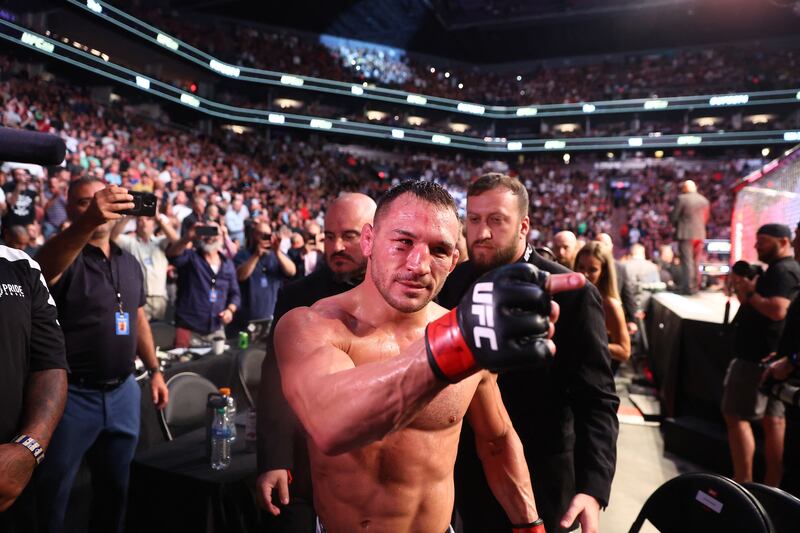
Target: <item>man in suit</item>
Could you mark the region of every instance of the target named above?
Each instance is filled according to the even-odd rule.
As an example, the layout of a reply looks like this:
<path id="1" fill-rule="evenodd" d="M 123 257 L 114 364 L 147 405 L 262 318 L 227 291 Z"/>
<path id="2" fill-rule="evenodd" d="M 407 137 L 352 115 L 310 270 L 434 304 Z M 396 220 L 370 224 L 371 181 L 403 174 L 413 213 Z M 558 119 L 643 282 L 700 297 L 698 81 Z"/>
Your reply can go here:
<path id="1" fill-rule="evenodd" d="M 702 251 L 703 242 L 706 237 L 706 226 L 709 216 L 709 201 L 697 191 L 696 184 L 691 180 L 686 180 L 681 185 L 681 193 L 678 197 L 677 203 L 670 215 L 671 222 L 676 228 L 676 237 L 678 241 L 678 251 L 682 267 L 682 279 L 681 294 L 695 294 L 699 291 L 698 264 Z"/>
<path id="2" fill-rule="evenodd" d="M 280 376 L 276 363 L 272 334 L 267 340 L 267 355 L 262 366 L 262 376 L 257 409 L 258 472 L 257 489 L 260 502 L 275 518 L 266 518 L 271 532 L 314 533 L 316 516 L 313 504 L 308 453 L 304 434 L 282 391 Z M 365 195 L 357 193 L 346 193 L 339 196 L 328 208 L 325 219 L 324 242 L 325 266 L 306 277 L 283 286 L 279 292 L 274 314 L 273 326 L 285 314 L 296 307 L 309 306 L 321 299 L 348 291 L 363 280 L 367 262 L 361 251 L 360 238 L 363 225 L 372 223 L 376 207 L 375 201 Z M 290 478 L 292 486 L 291 495 L 289 490 Z"/>
<path id="3" fill-rule="evenodd" d="M 514 427 L 520 436 L 531 475 L 538 510 L 548 532 L 563 531 L 579 521 L 584 533 L 598 532 L 599 510 L 607 505 L 616 462 L 616 441 L 618 430 L 616 411 L 619 404 L 611 371 L 601 299 L 596 288 L 588 284 L 582 289 L 556 295 L 554 299 L 560 306 L 560 319 L 556 325 L 554 338 L 558 351 L 550 367 L 536 372 L 518 371 L 498 375 L 498 385 Z M 565 267 L 544 259 L 526 244 L 529 225 L 527 192 L 519 180 L 500 174 L 488 174 L 478 179 L 468 190 L 466 225 L 470 260 L 459 265 L 450 276 L 439 296 L 439 304 L 449 308 L 455 307 L 469 287 L 482 273 L 502 265 L 524 260 L 549 273 L 570 272 Z M 465 424 L 460 442 L 456 471 L 456 507 L 462 519 L 464 533 L 511 530 L 511 526 L 489 489 L 480 465 L 470 429 Z"/>

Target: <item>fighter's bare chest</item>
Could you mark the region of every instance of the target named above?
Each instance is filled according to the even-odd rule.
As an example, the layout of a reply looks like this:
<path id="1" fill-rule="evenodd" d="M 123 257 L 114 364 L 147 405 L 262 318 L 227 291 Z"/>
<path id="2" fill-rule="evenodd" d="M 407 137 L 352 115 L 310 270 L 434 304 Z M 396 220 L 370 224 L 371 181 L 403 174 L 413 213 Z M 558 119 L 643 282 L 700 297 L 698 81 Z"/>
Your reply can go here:
<path id="1" fill-rule="evenodd" d="M 462 420 L 477 387 L 477 380 L 470 378 L 460 383 L 449 386 L 442 390 L 414 419 L 407 427 L 422 430 L 439 430 L 454 426 Z M 424 333 L 421 329 L 418 337 L 400 338 L 390 334 L 382 333 L 377 333 L 351 342 L 348 353 L 356 366 L 374 362 L 384 361 L 396 357 L 415 340 L 421 338 Z"/>

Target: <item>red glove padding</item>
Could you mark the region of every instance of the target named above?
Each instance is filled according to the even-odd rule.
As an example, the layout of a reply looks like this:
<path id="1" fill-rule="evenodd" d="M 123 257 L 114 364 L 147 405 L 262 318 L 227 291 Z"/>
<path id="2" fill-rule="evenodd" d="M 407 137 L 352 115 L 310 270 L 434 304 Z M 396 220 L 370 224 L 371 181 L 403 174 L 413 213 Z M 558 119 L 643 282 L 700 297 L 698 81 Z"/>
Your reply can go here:
<path id="1" fill-rule="evenodd" d="M 542 518 L 540 518 L 535 521 L 531 523 L 523 525 L 512 525 L 512 533 L 546 533 Z"/>

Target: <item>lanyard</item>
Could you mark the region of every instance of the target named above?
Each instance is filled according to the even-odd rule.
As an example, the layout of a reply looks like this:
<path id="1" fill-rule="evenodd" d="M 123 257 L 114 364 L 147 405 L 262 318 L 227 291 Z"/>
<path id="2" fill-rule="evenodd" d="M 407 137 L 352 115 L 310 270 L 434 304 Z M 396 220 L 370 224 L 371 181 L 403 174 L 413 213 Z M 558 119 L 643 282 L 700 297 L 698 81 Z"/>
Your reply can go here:
<path id="1" fill-rule="evenodd" d="M 113 286 L 118 305 L 120 315 L 124 312 L 123 309 L 123 303 L 122 298 L 121 291 L 117 282 L 114 276 L 112 260 L 113 258 L 113 252 L 112 250 L 109 259 L 108 258 L 109 271 L 111 278 L 112 286 Z"/>

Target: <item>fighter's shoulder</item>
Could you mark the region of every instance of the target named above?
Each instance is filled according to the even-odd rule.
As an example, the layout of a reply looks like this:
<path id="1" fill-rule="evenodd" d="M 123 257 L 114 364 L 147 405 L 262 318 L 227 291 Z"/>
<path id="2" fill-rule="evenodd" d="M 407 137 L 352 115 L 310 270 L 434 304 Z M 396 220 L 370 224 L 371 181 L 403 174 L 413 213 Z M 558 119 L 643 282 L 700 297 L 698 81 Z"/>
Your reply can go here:
<path id="1" fill-rule="evenodd" d="M 339 324 L 345 325 L 352 317 L 343 305 L 341 298 L 337 295 L 319 300 L 310 306 L 299 306 L 288 311 L 279 321 L 280 331 L 275 331 L 278 335 L 283 334 L 308 336 L 308 331 L 313 331 L 316 336 L 322 335 L 327 331 L 334 331 Z"/>

